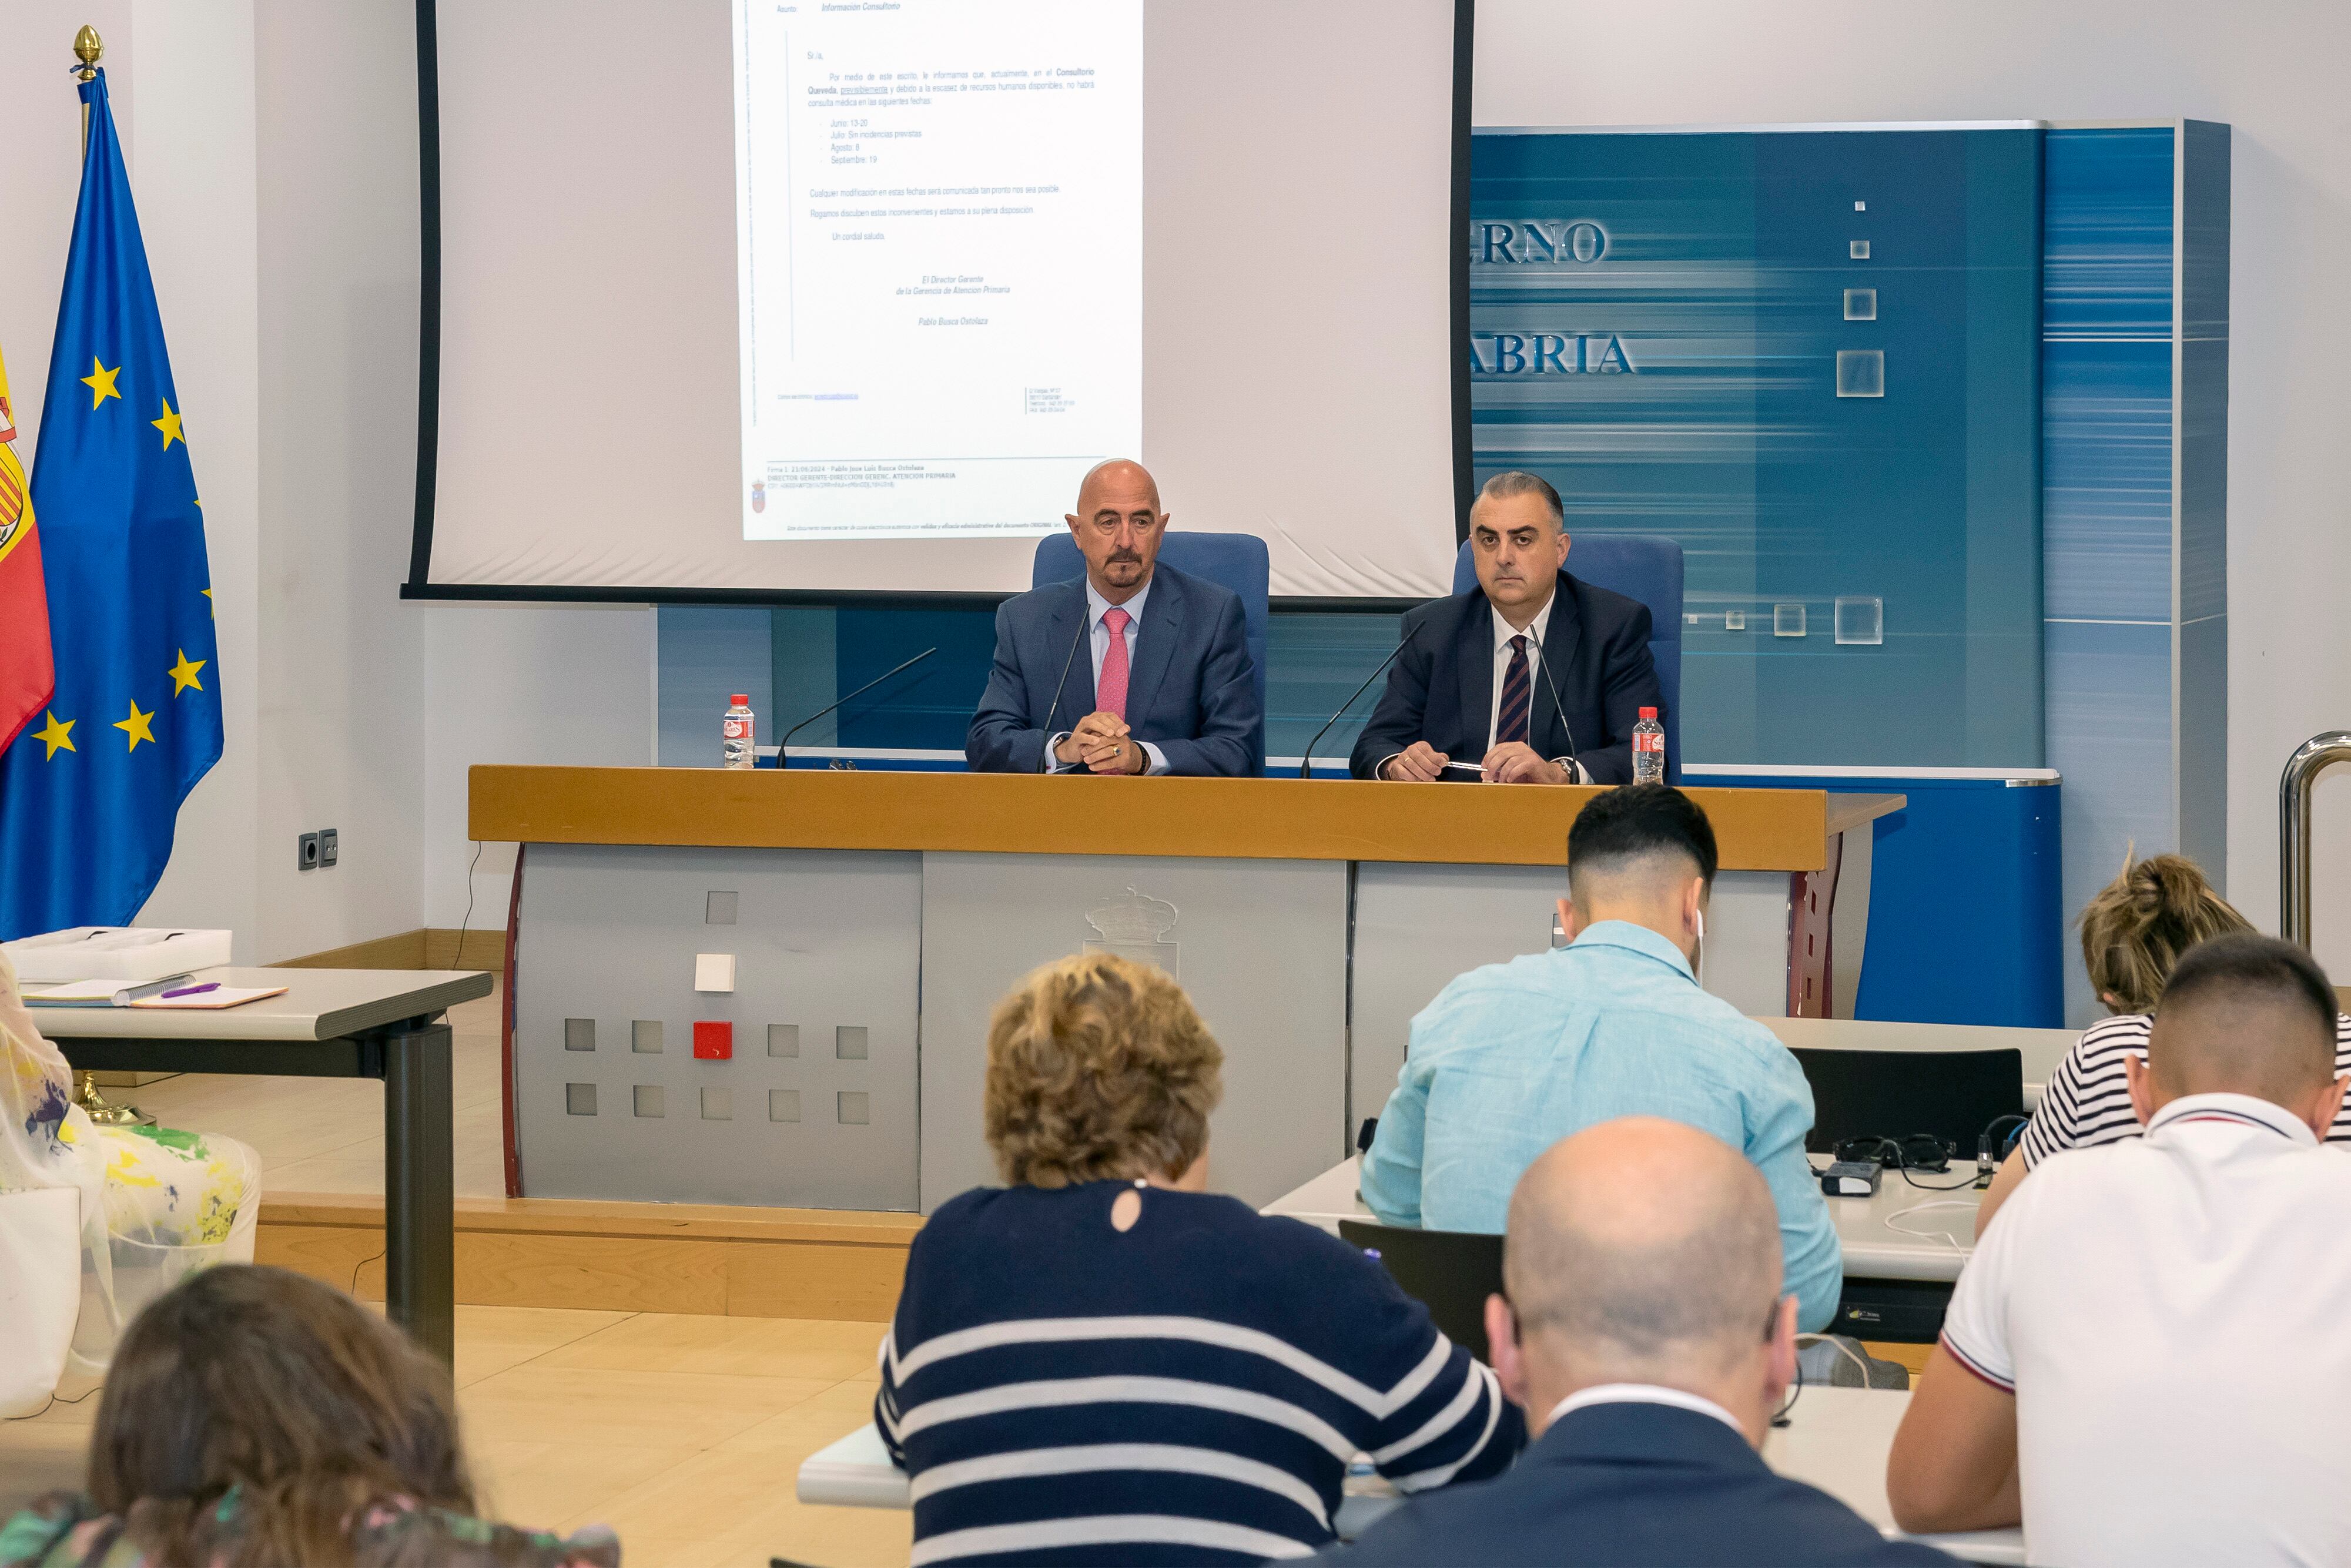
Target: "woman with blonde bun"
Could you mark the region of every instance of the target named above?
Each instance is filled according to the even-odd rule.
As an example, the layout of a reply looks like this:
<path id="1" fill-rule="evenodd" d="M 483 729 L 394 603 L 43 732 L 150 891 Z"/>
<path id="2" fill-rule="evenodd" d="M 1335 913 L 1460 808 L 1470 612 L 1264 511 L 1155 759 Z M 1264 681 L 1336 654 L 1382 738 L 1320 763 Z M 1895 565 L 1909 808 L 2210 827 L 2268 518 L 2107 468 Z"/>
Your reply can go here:
<path id="1" fill-rule="evenodd" d="M 2069 1049 L 2023 1132 L 1985 1195 L 1976 1224 L 1979 1236 L 2028 1171 L 2053 1154 L 2139 1136 L 2142 1130 L 2128 1096 L 2126 1062 L 2146 1058 L 2153 1009 L 2179 957 L 2189 948 L 2218 935 L 2252 930 L 2250 923 L 2215 892 L 2195 862 L 2183 855 L 2163 854 L 2126 862 L 2121 874 L 2085 904 L 2080 918 L 2083 961 L 2095 993 L 2113 1016 L 2089 1027 Z M 2337 1014 L 2337 1072 L 2351 1071 L 2351 1019 Z M 2351 1143 L 2351 1104 L 2332 1125 L 2329 1143 Z"/>

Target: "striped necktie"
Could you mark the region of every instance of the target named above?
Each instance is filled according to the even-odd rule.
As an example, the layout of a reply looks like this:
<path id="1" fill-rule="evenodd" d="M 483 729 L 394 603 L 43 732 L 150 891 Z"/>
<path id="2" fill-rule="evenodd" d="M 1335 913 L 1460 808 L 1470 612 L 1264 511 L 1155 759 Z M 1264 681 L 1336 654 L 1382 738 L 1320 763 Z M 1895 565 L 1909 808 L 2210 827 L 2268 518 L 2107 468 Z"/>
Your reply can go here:
<path id="1" fill-rule="evenodd" d="M 1521 634 L 1510 639 L 1511 653 L 1503 680 L 1495 733 L 1495 743 L 1530 743 L 1531 671 L 1526 651 L 1527 638 Z"/>

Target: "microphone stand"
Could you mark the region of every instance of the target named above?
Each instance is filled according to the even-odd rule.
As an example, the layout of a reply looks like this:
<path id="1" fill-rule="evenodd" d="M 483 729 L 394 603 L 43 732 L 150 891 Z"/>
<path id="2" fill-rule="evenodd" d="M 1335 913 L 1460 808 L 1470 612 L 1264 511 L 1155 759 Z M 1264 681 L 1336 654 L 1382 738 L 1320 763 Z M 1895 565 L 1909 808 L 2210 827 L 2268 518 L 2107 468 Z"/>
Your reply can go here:
<path id="1" fill-rule="evenodd" d="M 1310 777 L 1312 749 L 1336 724 L 1368 687 L 1398 656 L 1412 641 L 1412 634 L 1408 633 L 1379 664 L 1310 741 L 1301 762 L 1298 777 L 1302 779 Z"/>
<path id="2" fill-rule="evenodd" d="M 797 724 L 778 740 L 778 770 L 788 768 L 788 741 L 801 729 L 918 663 L 935 654 L 937 651 L 935 645 L 858 687 Z"/>
<path id="3" fill-rule="evenodd" d="M 1568 743 L 1570 761 L 1574 763 L 1576 773 L 1583 773 L 1577 745 L 1553 683 L 1547 652 L 1539 634 L 1535 632 L 1533 622 L 1530 622 L 1524 632 L 1535 644 L 1544 681 Z"/>

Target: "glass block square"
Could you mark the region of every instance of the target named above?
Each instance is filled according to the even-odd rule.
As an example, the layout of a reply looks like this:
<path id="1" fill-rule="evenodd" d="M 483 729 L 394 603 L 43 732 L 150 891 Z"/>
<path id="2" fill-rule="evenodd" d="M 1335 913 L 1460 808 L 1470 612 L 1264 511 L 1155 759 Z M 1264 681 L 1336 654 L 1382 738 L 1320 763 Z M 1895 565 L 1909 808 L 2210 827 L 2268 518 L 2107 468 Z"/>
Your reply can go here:
<path id="1" fill-rule="evenodd" d="M 739 911 L 739 893 L 732 891 L 712 891 L 707 893 L 705 903 L 705 924 L 715 925 L 729 925 L 737 924 Z"/>
<path id="2" fill-rule="evenodd" d="M 665 1118 L 665 1091 L 662 1085 L 638 1085 L 633 1087 L 633 1113 L 640 1118 Z"/>
<path id="3" fill-rule="evenodd" d="M 703 1120 L 731 1120 L 731 1089 L 705 1087 L 700 1092 L 700 1113 Z"/>
<path id="4" fill-rule="evenodd" d="M 864 1026 L 841 1026 L 836 1029 L 836 1059 L 862 1061 L 868 1059 L 868 1029 Z"/>
<path id="5" fill-rule="evenodd" d="M 598 1114 L 597 1084 L 574 1082 L 566 1084 L 566 1106 L 568 1114 L 578 1116 L 594 1116 Z"/>
<path id="6" fill-rule="evenodd" d="M 799 1092 L 796 1090 L 770 1090 L 768 1096 L 768 1113 L 771 1123 L 798 1123 L 801 1118 Z"/>
<path id="7" fill-rule="evenodd" d="M 664 1026 L 661 1020 L 638 1019 L 632 1022 L 632 1050 L 633 1053 L 649 1054 L 662 1053 L 664 1047 Z"/>
<path id="8" fill-rule="evenodd" d="M 842 1125 L 864 1125 L 870 1124 L 870 1094 L 865 1092 L 841 1092 L 838 1096 L 837 1120 Z"/>
<path id="9" fill-rule="evenodd" d="M 769 1024 L 767 1029 L 767 1054 L 771 1058 L 797 1058 L 799 1054 L 799 1026 L 794 1024 Z"/>
<path id="10" fill-rule="evenodd" d="M 568 1051 L 590 1052 L 595 1050 L 595 1021 L 591 1019 L 565 1019 L 563 1022 L 564 1049 Z"/>
<path id="11" fill-rule="evenodd" d="M 1882 398 L 1885 394 L 1885 355 L 1882 350 L 1841 350 L 1836 353 L 1836 395 L 1840 398 Z"/>
<path id="12" fill-rule="evenodd" d="M 1881 597 L 1841 596 L 1834 601 L 1834 642 L 1838 644 L 1876 645 L 1883 643 L 1883 605 Z"/>
<path id="13" fill-rule="evenodd" d="M 1806 611 L 1802 602 L 1782 602 L 1775 604 L 1773 613 L 1773 634 L 1778 637 L 1803 637 L 1806 633 Z"/>
<path id="14" fill-rule="evenodd" d="M 1856 212 L 1863 212 L 1866 210 L 1866 204 L 1865 201 L 1856 200 L 1854 204 L 1854 210 Z"/>
<path id="15" fill-rule="evenodd" d="M 1730 632 L 1745 631 L 1746 627 L 1746 613 L 1741 611 L 1730 611 L 1725 612 L 1725 630 Z"/>
<path id="16" fill-rule="evenodd" d="M 1849 241 L 1849 257 L 1855 260 L 1869 259 L 1871 256 L 1871 242 L 1865 240 Z"/>
<path id="17" fill-rule="evenodd" d="M 1843 291 L 1844 319 L 1850 321 L 1872 321 L 1877 319 L 1877 291 L 1874 288 L 1847 288 Z"/>

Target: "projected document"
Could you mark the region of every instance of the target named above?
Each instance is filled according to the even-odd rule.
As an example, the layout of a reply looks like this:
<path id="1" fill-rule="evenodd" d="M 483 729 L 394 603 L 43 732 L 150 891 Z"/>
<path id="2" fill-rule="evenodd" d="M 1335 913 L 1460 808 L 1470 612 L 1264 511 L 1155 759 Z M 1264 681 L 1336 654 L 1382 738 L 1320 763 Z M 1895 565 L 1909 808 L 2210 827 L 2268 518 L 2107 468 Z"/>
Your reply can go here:
<path id="1" fill-rule="evenodd" d="M 1087 467 L 1140 448 L 1142 0 L 738 0 L 736 37 L 744 538 L 755 540 L 1022 535 L 1058 529 Z"/>

